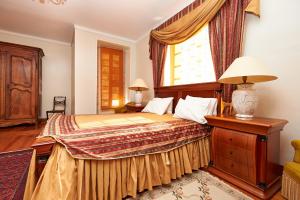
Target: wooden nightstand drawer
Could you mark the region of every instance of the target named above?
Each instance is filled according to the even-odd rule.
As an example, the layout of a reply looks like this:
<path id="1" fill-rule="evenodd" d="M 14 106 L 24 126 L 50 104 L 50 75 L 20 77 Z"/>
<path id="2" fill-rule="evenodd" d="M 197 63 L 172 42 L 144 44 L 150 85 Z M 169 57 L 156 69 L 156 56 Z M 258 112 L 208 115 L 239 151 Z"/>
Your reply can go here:
<path id="1" fill-rule="evenodd" d="M 243 180 L 248 181 L 254 185 L 256 185 L 256 175 L 255 166 L 251 167 L 245 164 L 242 164 L 231 159 L 226 158 L 221 156 L 218 156 L 215 161 L 215 167 L 216 167 Z"/>
<path id="2" fill-rule="evenodd" d="M 224 179 L 229 182 L 262 199 L 269 199 L 280 189 L 281 183 L 280 179 L 281 173 L 279 161 L 280 131 L 287 122 L 286 120 L 263 118 L 255 118 L 247 120 L 238 119 L 233 116 L 205 116 L 210 126 L 213 126 L 211 142 L 212 147 L 211 156 L 211 164 L 208 171 Z"/>
<path id="3" fill-rule="evenodd" d="M 240 163 L 246 165 L 250 167 L 255 165 L 255 160 L 250 156 L 253 156 L 249 150 L 243 148 L 232 146 L 222 142 L 218 142 L 216 146 L 215 153 L 217 157 L 219 156 L 224 157 L 228 159 L 232 160 L 238 163 Z"/>
<path id="4" fill-rule="evenodd" d="M 218 141 L 216 142 L 221 142 L 225 144 L 227 144 L 231 146 L 238 147 L 244 149 L 252 149 L 256 147 L 251 146 L 250 142 L 252 141 L 256 141 L 256 135 L 250 134 L 245 133 L 227 129 L 221 128 L 215 128 L 213 133 L 215 137 L 216 137 Z"/>
<path id="5" fill-rule="evenodd" d="M 212 140 L 214 155 L 213 157 L 215 158 L 214 163 L 215 167 L 216 167 L 243 180 L 251 182 L 254 185 L 256 180 L 255 172 L 256 162 L 255 155 L 256 157 L 256 152 L 257 136 L 255 135 L 223 128 L 215 127 L 212 134 Z"/>

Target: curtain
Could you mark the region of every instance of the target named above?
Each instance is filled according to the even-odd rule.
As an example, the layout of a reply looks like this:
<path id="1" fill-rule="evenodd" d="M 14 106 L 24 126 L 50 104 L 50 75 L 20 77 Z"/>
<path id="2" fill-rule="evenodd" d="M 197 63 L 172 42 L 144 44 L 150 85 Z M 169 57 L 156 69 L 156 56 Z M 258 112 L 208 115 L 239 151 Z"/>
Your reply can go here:
<path id="1" fill-rule="evenodd" d="M 149 50 L 150 56 L 149 56 L 152 61 L 153 75 L 153 79 L 154 87 L 159 87 L 162 85 L 163 81 L 163 70 L 165 62 L 166 55 L 167 49 L 167 44 L 159 42 L 150 35 L 149 46 Z M 195 0 L 194 2 L 182 10 L 172 17 L 155 29 L 157 31 L 161 30 L 170 25 L 192 11 L 204 2 L 204 0 Z"/>
<path id="2" fill-rule="evenodd" d="M 153 81 L 154 87 L 159 87 L 162 85 L 163 81 L 163 70 L 165 63 L 166 56 L 167 50 L 167 45 L 165 44 L 159 43 L 159 42 L 155 40 L 151 40 L 151 44 L 152 48 L 150 50 L 150 59 L 152 59 L 153 75 Z"/>
<path id="3" fill-rule="evenodd" d="M 247 12 L 255 15 L 259 17 L 260 17 L 260 0 L 251 0 L 245 10 Z"/>
<path id="4" fill-rule="evenodd" d="M 249 0 L 228 0 L 223 6 L 213 19 L 209 22 L 209 31 L 210 43 L 212 55 L 213 62 L 215 70 L 216 77 L 217 81 L 235 59 L 240 56 L 240 53 L 242 48 L 243 32 L 244 26 L 245 10 L 248 5 Z M 225 102 L 231 102 L 232 91 L 236 88 L 232 85 L 225 84 L 223 90 L 223 95 L 222 97 Z"/>
<path id="5" fill-rule="evenodd" d="M 225 0 L 210 0 L 206 1 L 196 8 L 187 14 L 161 30 L 151 30 L 151 37 L 152 37 L 161 43 L 164 43 L 170 45 L 177 44 L 182 42 L 186 40 L 195 34 L 199 30 L 208 22 L 212 19 L 222 6 L 225 2 Z"/>
<path id="6" fill-rule="evenodd" d="M 221 15 L 219 10 L 221 9 L 225 2 L 225 0 L 196 0 L 188 6 L 171 18 L 150 33 L 149 47 L 150 59 L 152 60 L 153 74 L 154 87 L 161 87 L 163 80 L 163 69 L 164 67 L 167 49 L 167 44 L 174 44 L 179 43 L 184 41 L 190 37 L 199 30 L 202 26 L 213 18 L 218 11 L 218 19 L 214 18 L 215 19 L 214 26 L 219 26 L 221 18 L 219 15 Z M 249 5 L 246 0 L 241 0 L 240 3 L 247 5 L 243 10 L 254 14 L 259 16 L 259 0 L 249 0 L 250 1 Z M 232 17 L 237 15 L 243 17 L 244 13 L 240 14 L 235 12 L 241 10 L 233 10 Z M 226 86 L 225 90 L 230 92 L 225 92 L 231 95 L 230 91 L 232 91 L 232 86 Z M 230 24 L 236 24 L 236 18 L 233 18 L 233 22 L 231 22 L 232 18 L 227 18 Z M 219 63 L 218 58 L 215 54 L 214 59 L 215 57 L 214 63 Z M 222 44 L 217 44 L 214 48 L 221 48 Z M 231 0 L 227 0 L 226 3 L 227 5 L 232 3 Z M 220 52 L 220 49 L 217 49 L 213 52 Z M 212 23 L 210 23 L 210 28 L 212 28 Z M 230 30 L 233 28 L 230 26 Z M 219 57 L 223 57 L 220 54 Z M 228 21 L 226 24 L 228 25 Z"/>

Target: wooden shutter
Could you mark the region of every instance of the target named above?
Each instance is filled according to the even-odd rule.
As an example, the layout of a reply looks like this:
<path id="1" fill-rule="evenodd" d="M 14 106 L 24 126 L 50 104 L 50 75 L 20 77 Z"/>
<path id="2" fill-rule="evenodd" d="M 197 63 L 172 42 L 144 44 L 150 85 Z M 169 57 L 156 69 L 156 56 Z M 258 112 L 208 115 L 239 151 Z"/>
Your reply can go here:
<path id="1" fill-rule="evenodd" d="M 123 51 L 121 50 L 112 49 L 104 47 L 100 47 L 100 66 L 101 66 L 99 70 L 100 76 L 99 75 L 101 81 L 99 83 L 100 87 L 100 91 L 98 91 L 100 94 L 100 100 L 101 110 L 113 108 L 112 102 L 114 100 L 119 102 L 119 106 L 123 105 L 124 101 L 123 88 Z"/>

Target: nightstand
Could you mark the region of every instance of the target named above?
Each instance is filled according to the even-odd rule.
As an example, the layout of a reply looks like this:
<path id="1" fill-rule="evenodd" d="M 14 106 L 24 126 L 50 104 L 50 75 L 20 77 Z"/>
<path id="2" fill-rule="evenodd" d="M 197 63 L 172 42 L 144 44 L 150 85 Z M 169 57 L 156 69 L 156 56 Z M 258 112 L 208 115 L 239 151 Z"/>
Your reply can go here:
<path id="1" fill-rule="evenodd" d="M 262 199 L 268 199 L 274 195 L 281 187 L 281 183 L 282 167 L 279 163 L 280 147 L 280 132 L 287 123 L 287 120 L 264 118 L 254 118 L 250 120 L 244 120 L 238 119 L 233 116 L 205 116 L 209 125 L 213 126 L 211 140 L 211 145 L 212 149 L 211 154 L 211 162 L 208 171 L 217 176 L 244 190 L 253 195 Z"/>
<path id="2" fill-rule="evenodd" d="M 131 112 L 140 112 L 144 109 L 145 105 L 145 104 L 140 105 L 142 106 L 137 106 L 134 102 L 130 102 L 125 105 L 126 111 L 130 113 Z"/>

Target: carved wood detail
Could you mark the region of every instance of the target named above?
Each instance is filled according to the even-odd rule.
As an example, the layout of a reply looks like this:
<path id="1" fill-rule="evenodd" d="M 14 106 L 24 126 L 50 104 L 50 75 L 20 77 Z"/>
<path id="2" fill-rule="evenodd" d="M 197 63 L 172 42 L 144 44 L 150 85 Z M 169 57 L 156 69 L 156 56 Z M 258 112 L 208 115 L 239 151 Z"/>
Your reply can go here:
<path id="1" fill-rule="evenodd" d="M 222 84 L 215 82 L 211 82 L 209 83 L 188 84 L 186 85 L 166 86 L 162 87 L 154 88 L 156 97 L 162 97 L 160 98 L 167 97 L 174 97 L 173 102 L 173 113 L 174 111 L 176 106 L 180 98 L 184 98 L 188 95 L 197 97 L 216 98 L 218 99 L 218 106 L 217 110 L 220 114 L 221 96 L 222 88 Z"/>
<path id="2" fill-rule="evenodd" d="M 0 90 L 0 127 L 15 125 L 25 123 L 38 123 L 38 119 L 40 104 L 40 85 L 41 79 L 39 76 L 41 73 L 41 57 L 44 55 L 42 50 L 38 48 L 8 43 L 0 42 L 0 83 L 1 81 Z"/>

